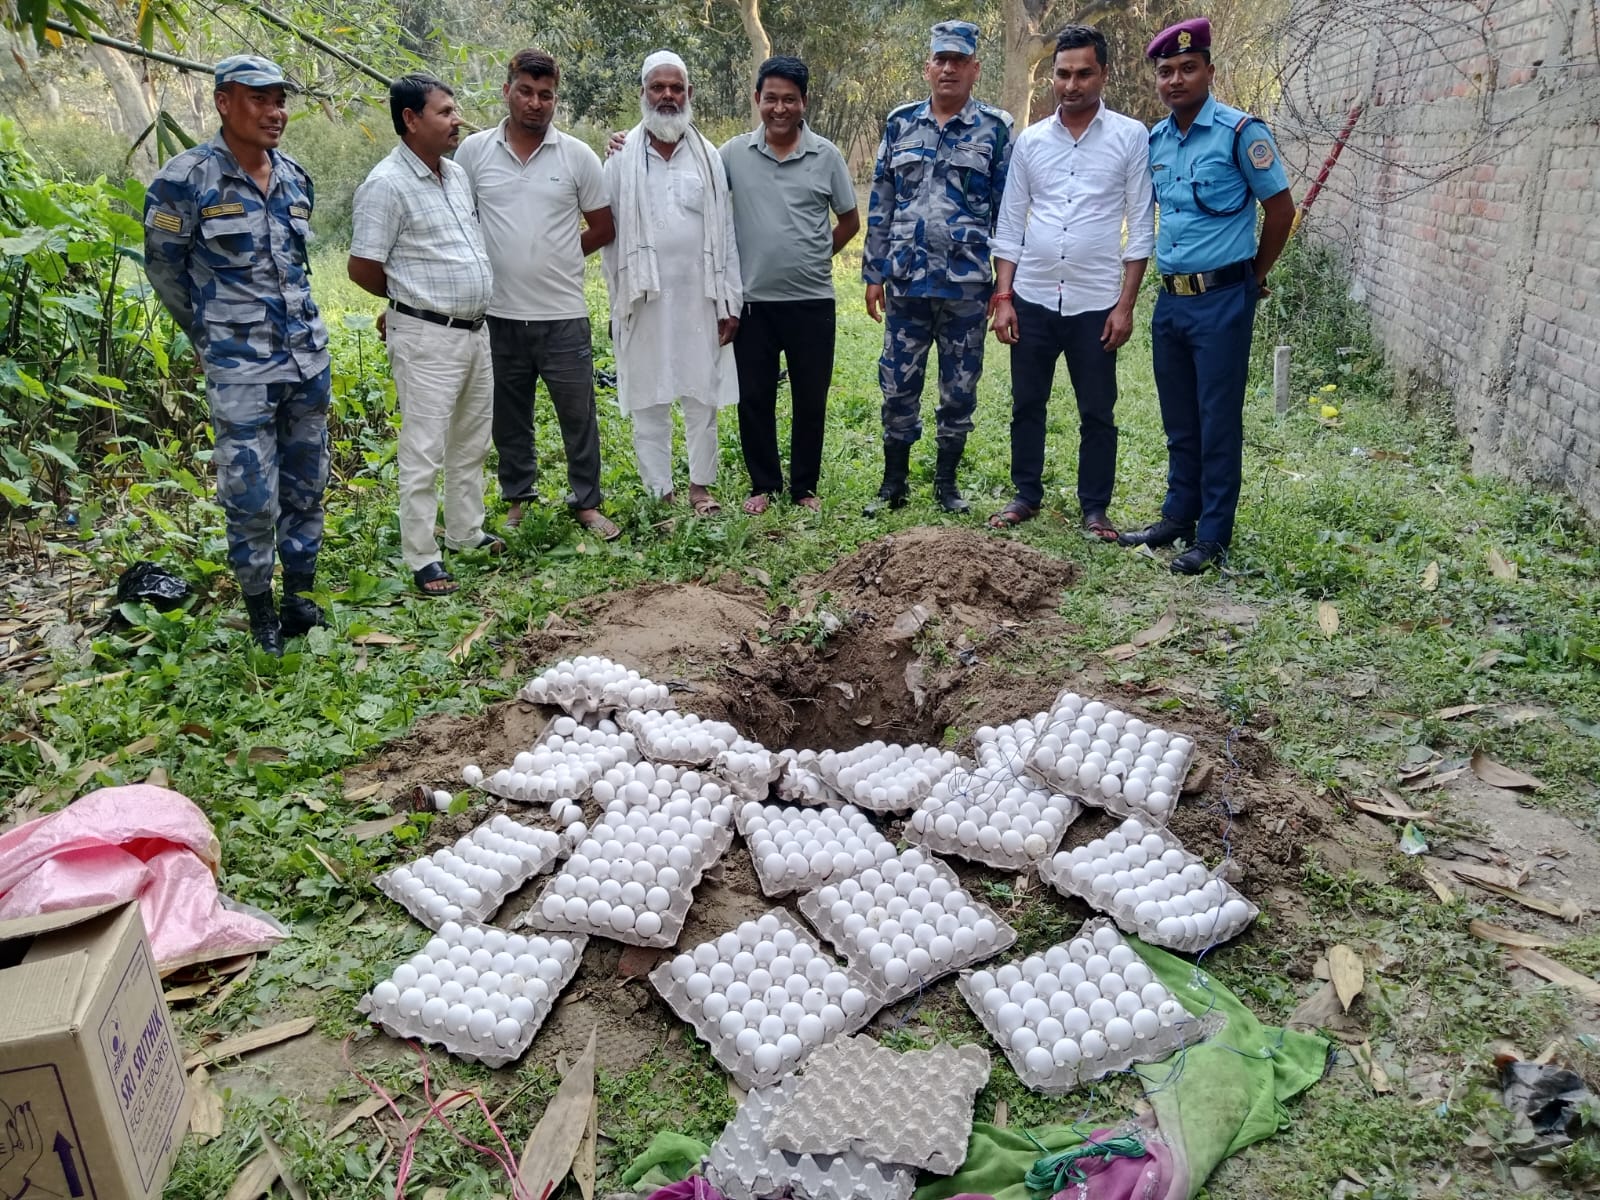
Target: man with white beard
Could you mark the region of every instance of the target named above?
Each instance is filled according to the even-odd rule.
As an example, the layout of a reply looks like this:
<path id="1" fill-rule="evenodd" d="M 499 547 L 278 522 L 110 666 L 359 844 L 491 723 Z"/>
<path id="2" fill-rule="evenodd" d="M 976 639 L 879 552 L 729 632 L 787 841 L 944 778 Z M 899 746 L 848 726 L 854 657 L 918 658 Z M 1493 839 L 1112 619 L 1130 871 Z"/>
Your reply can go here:
<path id="1" fill-rule="evenodd" d="M 604 166 L 608 200 L 616 222 L 616 239 L 601 251 L 610 298 L 620 409 L 632 419 L 634 448 L 641 479 L 650 493 L 671 503 L 674 497 L 671 449 L 673 399 L 681 404 L 689 457 L 690 502 L 696 515 L 709 516 L 721 511 L 711 492 L 718 468 L 717 412 L 738 402 L 737 372 L 731 347 L 743 298 L 727 176 L 716 148 L 693 127 L 692 90 L 682 58 L 663 49 L 648 56 L 641 70 L 641 122 Z"/>

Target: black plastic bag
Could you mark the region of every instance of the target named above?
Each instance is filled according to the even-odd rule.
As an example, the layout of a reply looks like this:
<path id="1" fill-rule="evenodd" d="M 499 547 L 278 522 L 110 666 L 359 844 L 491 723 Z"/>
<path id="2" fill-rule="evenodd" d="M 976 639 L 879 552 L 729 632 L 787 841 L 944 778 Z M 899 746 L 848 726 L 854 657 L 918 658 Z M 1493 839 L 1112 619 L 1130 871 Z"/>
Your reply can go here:
<path id="1" fill-rule="evenodd" d="M 154 562 L 142 560 L 129 566 L 119 579 L 116 596 L 119 604 L 134 602 L 144 603 L 160 611 L 168 611 L 176 607 L 189 596 L 191 589 L 186 580 Z"/>

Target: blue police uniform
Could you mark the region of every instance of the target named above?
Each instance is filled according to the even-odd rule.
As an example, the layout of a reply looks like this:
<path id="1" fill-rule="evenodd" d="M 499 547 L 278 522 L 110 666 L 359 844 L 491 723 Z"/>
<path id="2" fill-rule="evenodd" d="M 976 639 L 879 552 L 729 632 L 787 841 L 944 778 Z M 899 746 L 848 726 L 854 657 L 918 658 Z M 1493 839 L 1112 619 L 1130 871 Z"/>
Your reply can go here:
<path id="1" fill-rule="evenodd" d="M 1169 452 L 1168 487 L 1162 513 L 1169 520 L 1196 527 L 1195 541 L 1228 545 L 1232 537 L 1242 469 L 1242 412 L 1258 288 L 1254 268 L 1257 203 L 1287 190 L 1288 181 L 1271 134 L 1264 123 L 1209 96 L 1187 131 L 1181 133 L 1170 115 L 1154 127 L 1149 138 L 1150 162 L 1160 216 L 1155 258 L 1164 283 L 1152 317 L 1153 365 Z"/>
<path id="2" fill-rule="evenodd" d="M 161 301 L 190 338 L 203 363 L 215 440 L 213 459 L 220 502 L 227 518 L 228 559 L 247 598 L 270 592 L 275 554 L 282 559 L 285 577 L 313 575 L 323 536 L 323 497 L 329 469 L 328 414 L 330 395 L 328 334 L 310 293 L 308 251 L 315 189 L 307 172 L 287 154 L 269 149 L 273 175 L 266 195 L 232 155 L 220 132 L 215 139 L 172 158 L 147 188 L 144 219 L 147 276 Z"/>
<path id="3" fill-rule="evenodd" d="M 969 434 L 983 362 L 987 307 L 993 284 L 989 242 L 998 213 L 1012 142 L 1012 118 L 1001 110 L 971 99 L 941 127 L 926 100 L 903 105 L 889 114 L 876 160 L 863 254 L 863 279 L 886 289 L 885 334 L 880 370 L 885 441 L 912 444 L 922 436 L 921 401 L 930 346 L 938 344 L 940 392 L 936 431 L 941 439 Z"/>

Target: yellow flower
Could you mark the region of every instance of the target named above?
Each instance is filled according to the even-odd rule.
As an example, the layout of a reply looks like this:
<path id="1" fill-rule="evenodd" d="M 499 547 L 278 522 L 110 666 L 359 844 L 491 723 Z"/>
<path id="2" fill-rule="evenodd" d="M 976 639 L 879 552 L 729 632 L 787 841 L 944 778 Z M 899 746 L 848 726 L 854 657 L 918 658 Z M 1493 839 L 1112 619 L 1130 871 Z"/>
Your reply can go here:
<path id="1" fill-rule="evenodd" d="M 1320 390 L 1324 393 L 1331 393 L 1338 390 L 1338 384 L 1329 382 L 1323 385 Z"/>
<path id="2" fill-rule="evenodd" d="M 1339 416 L 1340 411 L 1336 406 L 1329 404 L 1323 404 L 1320 409 L 1320 414 L 1322 418 L 1331 420 Z"/>

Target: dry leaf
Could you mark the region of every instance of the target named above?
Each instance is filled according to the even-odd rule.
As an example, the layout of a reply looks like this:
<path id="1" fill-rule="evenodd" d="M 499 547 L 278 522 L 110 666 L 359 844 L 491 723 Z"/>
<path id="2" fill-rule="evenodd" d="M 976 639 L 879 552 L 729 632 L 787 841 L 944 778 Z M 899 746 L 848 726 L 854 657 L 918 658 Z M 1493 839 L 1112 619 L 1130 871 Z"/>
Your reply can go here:
<path id="1" fill-rule="evenodd" d="M 24 736 L 35 745 L 43 759 L 56 771 L 66 771 L 68 764 L 66 758 L 50 743 L 36 734 L 29 733 Z"/>
<path id="2" fill-rule="evenodd" d="M 1469 931 L 1478 938 L 1505 946 L 1529 949 L 1541 949 L 1555 944 L 1547 939 L 1480 920 L 1475 919 L 1469 922 Z"/>
<path id="3" fill-rule="evenodd" d="M 406 644 L 404 639 L 394 635 L 378 631 L 371 631 L 352 638 L 352 644 L 359 646 L 398 646 Z"/>
<path id="4" fill-rule="evenodd" d="M 1443 864 L 1452 874 L 1470 883 L 1485 883 L 1507 890 L 1514 890 L 1527 880 L 1528 872 L 1524 867 L 1516 869 L 1471 862 L 1452 861 Z"/>
<path id="5" fill-rule="evenodd" d="M 1600 1001 L 1600 983 L 1595 980 L 1552 959 L 1537 950 L 1523 947 L 1512 947 L 1508 955 L 1514 963 L 1552 982 L 1577 992 L 1589 1001 Z"/>
<path id="6" fill-rule="evenodd" d="M 996 1100 L 993 1117 L 991 1124 L 1000 1128 L 1006 1127 L 1009 1119 L 1009 1110 L 1007 1102 L 1002 1098 Z"/>
<path id="7" fill-rule="evenodd" d="M 352 789 L 348 789 L 343 793 L 343 797 L 347 802 L 358 803 L 378 794 L 384 785 L 380 781 Z"/>
<path id="8" fill-rule="evenodd" d="M 1507 561 L 1497 548 L 1490 547 L 1486 555 L 1489 567 L 1493 576 L 1497 579 L 1508 582 L 1515 582 L 1518 577 L 1518 567 L 1516 563 Z"/>
<path id="9" fill-rule="evenodd" d="M 325 812 L 328 804 L 319 798 L 311 796 L 304 796 L 299 798 L 303 804 L 311 811 L 319 814 Z"/>
<path id="10" fill-rule="evenodd" d="M 255 956 L 251 955 L 245 964 L 243 969 L 223 987 L 216 997 L 207 1005 L 203 1011 L 205 1015 L 214 1014 L 241 985 L 251 976 L 255 962 Z"/>
<path id="11" fill-rule="evenodd" d="M 201 1145 L 221 1135 L 224 1129 L 224 1106 L 221 1096 L 210 1083 L 209 1074 L 204 1066 L 199 1066 L 189 1077 L 186 1088 L 191 1103 L 190 1130 Z"/>
<path id="12" fill-rule="evenodd" d="M 190 1055 L 184 1062 L 185 1071 L 204 1064 L 211 1064 L 251 1052 L 308 1033 L 315 1025 L 316 1017 L 305 1017 L 279 1023 L 223 1040 L 208 1048 Z"/>
<path id="13" fill-rule="evenodd" d="M 1130 641 L 1108 648 L 1101 656 L 1112 661 L 1122 661 L 1132 657 L 1141 649 L 1161 642 L 1173 633 L 1177 624 L 1177 616 L 1175 606 L 1169 603 L 1167 610 L 1152 626 L 1135 634 Z"/>
<path id="14" fill-rule="evenodd" d="M 451 662 L 460 662 L 468 655 L 475 644 L 486 632 L 495 620 L 494 615 L 487 616 L 470 632 L 446 655 Z"/>
<path id="15" fill-rule="evenodd" d="M 306 849 L 311 853 L 335 881 L 342 882 L 343 876 L 334 863 L 322 852 L 313 846 L 307 845 Z"/>
<path id="16" fill-rule="evenodd" d="M 170 786 L 170 776 L 163 766 L 157 765 L 151 769 L 144 782 L 149 786 L 165 788 Z"/>
<path id="17" fill-rule="evenodd" d="M 372 1096 L 355 1107 L 329 1129 L 327 1137 L 332 1141 L 350 1129 L 361 1120 L 376 1115 L 387 1107 L 387 1103 L 382 1097 Z"/>
<path id="18" fill-rule="evenodd" d="M 1317 607 L 1317 623 L 1325 638 L 1333 638 L 1339 630 L 1340 618 L 1338 609 L 1334 604 L 1322 600 Z"/>
<path id="19" fill-rule="evenodd" d="M 397 813 L 387 817 L 356 823 L 344 829 L 343 833 L 354 840 L 363 841 L 391 832 L 407 822 L 409 814 Z"/>
<path id="20" fill-rule="evenodd" d="M 1366 1078 L 1375 1093 L 1380 1094 L 1388 1093 L 1391 1088 L 1386 1072 L 1379 1066 L 1373 1058 L 1369 1043 L 1364 1040 L 1359 1043 L 1351 1045 L 1351 1053 L 1358 1067 Z"/>
<path id="21" fill-rule="evenodd" d="M 147 734 L 124 746 L 118 753 L 118 757 L 125 757 L 129 758 L 144 754 L 156 748 L 158 740 L 154 734 Z"/>
<path id="22" fill-rule="evenodd" d="M 217 980 L 209 979 L 173 988 L 164 991 L 164 998 L 169 1005 L 181 1004 L 198 998 L 211 992 L 217 985 Z"/>
<path id="23" fill-rule="evenodd" d="M 1577 923 L 1583 918 L 1585 909 L 1570 898 L 1557 903 L 1527 894 L 1519 890 L 1505 887 L 1483 880 L 1474 880 L 1475 886 L 1491 893 L 1513 901 L 1527 908 L 1553 916 L 1570 923 Z"/>
<path id="24" fill-rule="evenodd" d="M 1470 768 L 1464 766 L 1455 768 L 1441 773 L 1425 775 L 1419 778 L 1411 779 L 1401 785 L 1401 790 L 1408 791 L 1426 790 L 1441 787 L 1465 775 Z"/>
<path id="25" fill-rule="evenodd" d="M 1364 986 L 1364 967 L 1361 959 L 1351 948 L 1343 944 L 1336 944 L 1329 949 L 1328 956 L 1330 979 L 1337 993 L 1342 1010 L 1347 1011 Z"/>
<path id="26" fill-rule="evenodd" d="M 226 1193 L 225 1200 L 254 1200 L 269 1193 L 279 1173 L 272 1157 L 264 1151 L 250 1161 L 239 1173 Z"/>
<path id="27" fill-rule="evenodd" d="M 1478 711 L 1486 707 L 1482 704 L 1464 704 L 1440 709 L 1431 714 L 1434 719 L 1449 720 Z"/>
<path id="28" fill-rule="evenodd" d="M 1398 801 L 1390 806 L 1356 798 L 1352 803 L 1357 809 L 1370 814 L 1395 820 L 1408 821 L 1425 824 L 1432 822 L 1431 812 L 1411 808 L 1405 805 Z"/>
<path id="29" fill-rule="evenodd" d="M 1343 1013 L 1337 990 L 1330 981 L 1297 1007 L 1286 1023 L 1287 1028 L 1308 1030 L 1323 1028 Z"/>
<path id="30" fill-rule="evenodd" d="M 596 1172 L 596 1154 L 598 1135 L 598 1111 L 597 1099 L 591 1097 L 588 1119 L 583 1136 L 573 1160 L 571 1172 L 584 1200 L 593 1200 Z"/>
<path id="31" fill-rule="evenodd" d="M 1478 656 L 1468 666 L 1468 672 L 1475 672 L 1485 670 L 1494 665 L 1500 660 L 1502 653 L 1499 649 L 1491 649 Z"/>
<path id="32" fill-rule="evenodd" d="M 1429 592 L 1436 591 L 1439 582 L 1440 568 L 1437 561 L 1431 561 L 1425 569 L 1421 578 L 1420 585 L 1422 591 Z"/>
<path id="33" fill-rule="evenodd" d="M 1483 751 L 1475 751 L 1471 759 L 1471 766 L 1474 773 L 1484 782 L 1493 786 L 1508 789 L 1523 789 L 1538 790 L 1545 785 L 1535 777 L 1505 766 L 1490 758 Z"/>
<path id="34" fill-rule="evenodd" d="M 250 749 L 245 757 L 248 763 L 255 764 L 286 761 L 289 757 L 289 752 L 279 747 L 265 746 L 255 746 Z M 240 753 L 236 750 L 228 753 L 225 757 L 225 761 L 229 767 L 236 766 L 240 758 Z"/>
<path id="35" fill-rule="evenodd" d="M 283 1183 L 293 1200 L 309 1200 L 306 1191 L 295 1179 L 289 1170 L 284 1153 L 262 1126 L 257 1129 L 267 1155 L 272 1161 L 279 1178 Z"/>
<path id="36" fill-rule="evenodd" d="M 1425 862 L 1419 862 L 1418 867 L 1419 873 L 1440 901 L 1447 904 L 1453 903 L 1457 898 L 1443 874 Z"/>
<path id="37" fill-rule="evenodd" d="M 565 1074 L 561 1084 L 529 1137 L 518 1165 L 518 1181 L 527 1194 L 537 1200 L 551 1195 L 571 1169 L 593 1111 L 596 1029 L 592 1029 L 585 1052 L 575 1066 Z"/>

